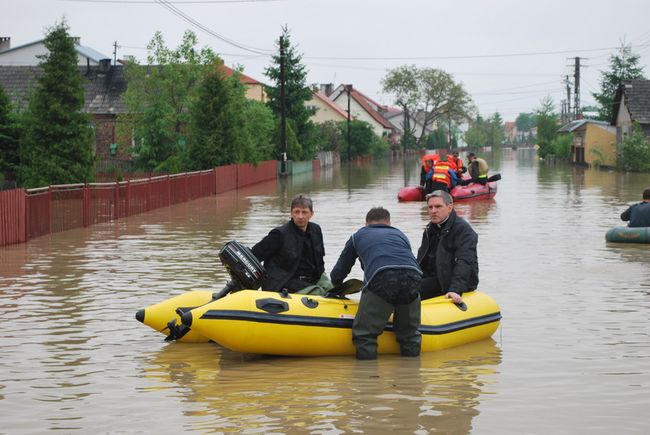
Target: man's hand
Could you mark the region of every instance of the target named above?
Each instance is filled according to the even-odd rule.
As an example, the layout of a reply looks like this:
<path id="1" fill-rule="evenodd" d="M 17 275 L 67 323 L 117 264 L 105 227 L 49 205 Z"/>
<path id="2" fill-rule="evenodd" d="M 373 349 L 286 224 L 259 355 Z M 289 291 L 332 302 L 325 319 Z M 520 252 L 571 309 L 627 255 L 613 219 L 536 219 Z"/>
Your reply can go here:
<path id="1" fill-rule="evenodd" d="M 462 299 L 460 295 L 454 292 L 447 292 L 445 295 L 445 297 L 451 299 L 453 303 L 458 304 L 462 303 Z"/>

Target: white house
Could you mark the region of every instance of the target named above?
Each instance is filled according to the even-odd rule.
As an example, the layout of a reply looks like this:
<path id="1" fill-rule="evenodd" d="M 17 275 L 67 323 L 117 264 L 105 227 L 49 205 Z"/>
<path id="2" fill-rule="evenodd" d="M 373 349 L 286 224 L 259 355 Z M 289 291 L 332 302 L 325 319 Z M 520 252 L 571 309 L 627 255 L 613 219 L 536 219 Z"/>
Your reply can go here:
<path id="1" fill-rule="evenodd" d="M 48 51 L 44 43 L 45 39 L 43 39 L 11 48 L 11 37 L 0 37 L 0 65 L 9 66 L 35 66 L 39 64 L 41 60 L 36 56 L 42 55 L 46 55 Z M 78 57 L 78 65 L 83 66 L 95 66 L 99 65 L 102 59 L 111 59 L 107 56 L 89 47 L 80 45 L 80 37 L 75 39 L 75 47 Z"/>

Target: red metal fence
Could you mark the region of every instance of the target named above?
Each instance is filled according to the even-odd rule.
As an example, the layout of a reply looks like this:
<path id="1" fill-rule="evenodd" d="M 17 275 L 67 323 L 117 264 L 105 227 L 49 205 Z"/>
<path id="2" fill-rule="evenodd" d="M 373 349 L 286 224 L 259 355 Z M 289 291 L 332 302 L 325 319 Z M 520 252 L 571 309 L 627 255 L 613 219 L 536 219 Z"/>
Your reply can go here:
<path id="1" fill-rule="evenodd" d="M 42 235 L 114 220 L 183 202 L 223 192 L 256 183 L 275 179 L 277 175 L 277 161 L 264 161 L 255 166 L 251 164 L 228 165 L 209 170 L 109 183 L 98 183 L 59 185 L 33 189 L 17 189 L 0 192 L 0 246 L 23 242 Z"/>
<path id="2" fill-rule="evenodd" d="M 26 209 L 25 192 L 22 188 L 6 191 L 0 191 L 0 246 L 22 242 L 26 241 L 25 223 Z"/>

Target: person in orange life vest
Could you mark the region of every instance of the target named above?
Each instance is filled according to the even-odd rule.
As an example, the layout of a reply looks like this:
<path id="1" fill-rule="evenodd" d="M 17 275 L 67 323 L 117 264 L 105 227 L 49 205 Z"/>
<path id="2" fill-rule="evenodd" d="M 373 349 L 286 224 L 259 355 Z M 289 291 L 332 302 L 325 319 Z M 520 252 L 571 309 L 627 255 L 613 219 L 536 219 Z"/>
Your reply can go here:
<path id="1" fill-rule="evenodd" d="M 463 160 L 459 158 L 459 154 L 458 150 L 454 150 L 451 155 L 447 156 L 448 161 L 452 163 L 456 166 L 456 175 L 460 178 L 462 174 L 466 172 L 467 170 L 464 166 L 462 161 Z"/>
<path id="2" fill-rule="evenodd" d="M 432 174 L 434 165 L 436 161 L 440 160 L 439 155 L 435 154 L 428 154 L 423 156 L 421 161 L 422 163 L 420 177 L 420 186 L 425 187 L 427 183 L 427 174 Z M 432 177 L 429 175 L 429 179 Z"/>
<path id="3" fill-rule="evenodd" d="M 428 154 L 422 157 L 422 164 L 420 176 L 420 186 L 424 188 L 425 194 L 432 191 L 431 186 L 434 164 L 441 159 L 438 154 Z"/>
<path id="4" fill-rule="evenodd" d="M 434 164 L 432 179 L 430 187 L 431 190 L 424 193 L 428 194 L 436 190 L 441 190 L 448 192 L 457 184 L 458 180 L 456 173 L 456 167 L 452 162 L 440 160 Z"/>

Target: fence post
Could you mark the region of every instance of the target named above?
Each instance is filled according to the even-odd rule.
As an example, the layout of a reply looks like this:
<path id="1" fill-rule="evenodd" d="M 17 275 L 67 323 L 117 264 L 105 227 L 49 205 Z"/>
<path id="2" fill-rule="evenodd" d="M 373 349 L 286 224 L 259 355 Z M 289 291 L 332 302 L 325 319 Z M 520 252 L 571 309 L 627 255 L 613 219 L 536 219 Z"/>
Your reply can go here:
<path id="1" fill-rule="evenodd" d="M 111 220 L 115 220 L 119 219 L 119 183 L 117 180 L 114 192 L 114 219 Z"/>
<path id="2" fill-rule="evenodd" d="M 125 217 L 129 217 L 130 215 L 130 180 L 131 179 L 127 180 L 125 198 Z"/>
<path id="3" fill-rule="evenodd" d="M 24 198 L 25 204 L 24 203 L 25 229 L 24 240 L 26 243 L 29 239 L 29 225 L 30 221 L 29 216 L 29 198 L 26 189 L 23 189 Z"/>
<path id="4" fill-rule="evenodd" d="M 89 189 L 87 183 L 83 185 L 82 194 L 82 223 L 83 227 L 87 227 L 89 224 Z"/>
<path id="5" fill-rule="evenodd" d="M 48 234 L 52 234 L 52 187 L 50 184 L 48 187 Z"/>

